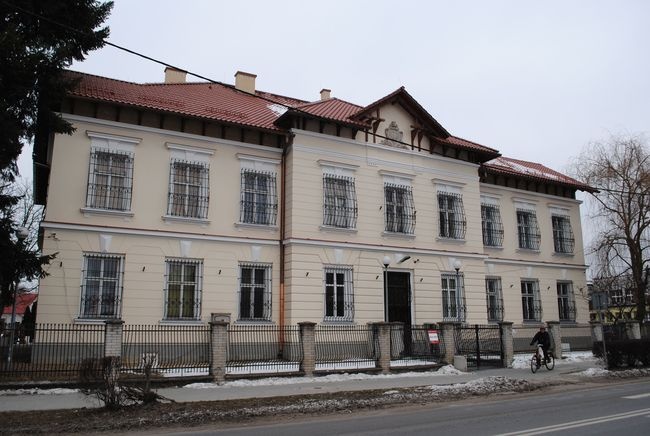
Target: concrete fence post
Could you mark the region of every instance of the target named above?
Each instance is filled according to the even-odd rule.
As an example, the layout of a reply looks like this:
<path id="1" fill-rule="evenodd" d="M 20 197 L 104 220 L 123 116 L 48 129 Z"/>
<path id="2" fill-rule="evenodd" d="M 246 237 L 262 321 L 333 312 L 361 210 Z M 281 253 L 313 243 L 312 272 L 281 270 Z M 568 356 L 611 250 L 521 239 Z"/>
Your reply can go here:
<path id="1" fill-rule="evenodd" d="M 215 382 L 219 384 L 223 383 L 225 380 L 228 350 L 228 344 L 229 340 L 228 335 L 228 327 L 229 323 L 224 321 L 211 321 L 210 324 L 211 339 L 210 374 Z"/>
<path id="2" fill-rule="evenodd" d="M 303 357 L 300 368 L 304 375 L 309 377 L 313 376 L 315 370 L 316 358 L 315 335 L 315 329 L 316 323 L 312 322 L 299 322 L 300 334 L 300 338 L 302 345 L 303 353 Z"/>
<path id="3" fill-rule="evenodd" d="M 501 341 L 502 359 L 502 364 L 504 368 L 511 368 L 514 357 L 513 330 L 513 322 L 499 322 L 500 330 Z"/>
<path id="4" fill-rule="evenodd" d="M 373 328 L 373 332 L 377 335 L 375 340 L 379 347 L 377 359 L 377 363 L 383 374 L 390 373 L 391 349 L 391 323 L 383 322 L 378 322 L 376 323 L 370 323 Z"/>
<path id="5" fill-rule="evenodd" d="M 444 348 L 444 355 L 443 359 L 445 363 L 454 365 L 454 358 L 456 350 L 455 337 L 455 332 L 456 324 L 452 322 L 440 322 L 439 325 L 441 329 L 442 333 L 442 337 Z"/>
<path id="6" fill-rule="evenodd" d="M 105 320 L 104 350 L 104 357 L 114 357 L 121 358 L 122 354 L 122 347 L 123 329 L 124 321 L 116 319 Z"/>
<path id="7" fill-rule="evenodd" d="M 625 330 L 626 338 L 633 340 L 637 339 L 641 339 L 640 322 L 636 320 L 627 320 L 625 323 Z"/>
<path id="8" fill-rule="evenodd" d="M 548 321 L 547 323 L 549 332 L 551 339 L 551 351 L 556 359 L 562 359 L 562 345 L 561 347 L 562 340 L 561 329 L 561 325 L 559 321 Z"/>
<path id="9" fill-rule="evenodd" d="M 603 330 L 603 326 L 601 322 L 597 321 L 591 321 L 590 324 L 592 343 L 601 342 L 603 341 L 604 334 Z"/>

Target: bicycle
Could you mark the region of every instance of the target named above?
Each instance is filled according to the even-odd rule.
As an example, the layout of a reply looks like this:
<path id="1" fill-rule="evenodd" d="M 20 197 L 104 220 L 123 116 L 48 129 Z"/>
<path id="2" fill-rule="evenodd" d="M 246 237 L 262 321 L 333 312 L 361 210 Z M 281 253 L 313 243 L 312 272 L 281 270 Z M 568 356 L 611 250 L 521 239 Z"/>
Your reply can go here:
<path id="1" fill-rule="evenodd" d="M 542 345 L 538 343 L 536 351 L 533 355 L 531 359 L 531 371 L 535 374 L 542 364 L 549 370 L 553 370 L 555 365 L 555 359 L 550 349 L 548 352 L 548 360 L 545 359 L 543 354 Z"/>

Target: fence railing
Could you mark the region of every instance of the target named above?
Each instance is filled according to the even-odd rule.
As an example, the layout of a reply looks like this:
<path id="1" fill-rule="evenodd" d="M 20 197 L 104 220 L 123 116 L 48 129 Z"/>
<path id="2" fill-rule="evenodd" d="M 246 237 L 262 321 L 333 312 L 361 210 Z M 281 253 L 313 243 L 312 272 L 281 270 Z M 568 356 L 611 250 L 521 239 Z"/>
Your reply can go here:
<path id="1" fill-rule="evenodd" d="M 501 329 L 499 325 L 485 325 L 460 326 L 455 329 L 455 340 L 456 354 L 466 356 L 468 365 L 479 367 L 486 364 L 491 365 L 502 365 L 503 356 L 502 351 L 502 346 Z"/>
<path id="2" fill-rule="evenodd" d="M 375 368 L 377 363 L 379 348 L 378 337 L 372 325 L 320 325 L 315 328 L 315 351 L 316 371 L 332 371 Z"/>
<path id="3" fill-rule="evenodd" d="M 442 361 L 444 353 L 444 344 L 442 335 L 440 335 L 436 344 L 432 344 L 429 337 L 429 330 L 432 328 L 421 325 L 407 325 L 397 324 L 391 326 L 391 365 L 395 367 L 409 367 L 433 365 Z"/>

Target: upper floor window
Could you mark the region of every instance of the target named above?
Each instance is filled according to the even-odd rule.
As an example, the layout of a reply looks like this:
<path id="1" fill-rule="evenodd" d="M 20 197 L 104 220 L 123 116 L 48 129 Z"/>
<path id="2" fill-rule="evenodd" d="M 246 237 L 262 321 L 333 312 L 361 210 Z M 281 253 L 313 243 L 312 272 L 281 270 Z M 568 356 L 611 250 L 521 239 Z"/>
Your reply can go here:
<path id="1" fill-rule="evenodd" d="M 517 209 L 516 213 L 517 219 L 519 248 L 538 250 L 539 249 L 541 237 L 538 225 L 535 210 Z"/>
<path id="2" fill-rule="evenodd" d="M 496 247 L 501 247 L 503 243 L 503 237 L 504 233 L 503 226 L 501 219 L 500 210 L 498 205 L 490 204 L 481 204 L 482 231 L 483 239 L 483 243 L 485 246 Z"/>
<path id="3" fill-rule="evenodd" d="M 93 148 L 90 155 L 90 163 L 87 193 L 86 206 L 90 208 L 123 211 L 128 211 L 131 207 L 133 168 L 133 153 L 117 150 L 108 150 Z"/>
<path id="4" fill-rule="evenodd" d="M 86 318 L 107 319 L 120 317 L 120 304 L 122 291 L 123 261 L 123 256 L 117 255 L 95 254 L 85 254 L 82 273 L 80 318 Z"/>
<path id="5" fill-rule="evenodd" d="M 541 321 L 542 317 L 542 309 L 539 290 L 539 283 L 535 280 L 521 280 L 521 287 L 522 309 L 523 321 Z"/>
<path id="6" fill-rule="evenodd" d="M 239 311 L 239 320 L 248 321 L 271 321 L 271 265 L 266 264 L 246 263 L 240 263 L 240 270 Z"/>
<path id="7" fill-rule="evenodd" d="M 466 222 L 463 203 L 461 194 L 439 191 L 437 195 L 438 199 L 439 217 L 439 236 L 444 238 L 459 239 L 464 239 L 466 231 Z"/>
<path id="8" fill-rule="evenodd" d="M 557 282 L 557 295 L 559 319 L 561 321 L 575 321 L 576 317 L 575 299 L 571 282 Z"/>
<path id="9" fill-rule="evenodd" d="M 355 228 L 357 219 L 358 212 L 354 177 L 340 176 L 332 174 L 323 174 L 323 181 L 324 202 L 323 209 L 323 225 L 342 228 Z"/>
<path id="10" fill-rule="evenodd" d="M 568 216 L 558 215 L 552 215 L 552 223 L 554 247 L 555 253 L 573 253 L 574 249 L 574 236 L 571 228 L 570 219 Z"/>
<path id="11" fill-rule="evenodd" d="M 463 278 L 462 274 L 443 273 L 441 276 L 442 286 L 442 301 L 443 319 L 446 321 L 465 321 L 465 309 L 463 293 Z"/>
<path id="12" fill-rule="evenodd" d="M 385 231 L 397 233 L 413 234 L 415 229 L 415 223 L 416 213 L 413 200 L 412 190 L 410 186 L 400 185 L 385 183 L 384 187 L 385 199 Z"/>
<path id="13" fill-rule="evenodd" d="M 276 183 L 276 176 L 274 172 L 254 170 L 254 169 L 243 168 L 241 172 L 240 222 L 243 223 L 265 225 L 275 225 L 278 211 Z"/>
<path id="14" fill-rule="evenodd" d="M 487 304 L 488 321 L 503 321 L 503 302 L 502 295 L 501 278 L 497 277 L 489 277 L 485 279 Z"/>
<path id="15" fill-rule="evenodd" d="M 201 297 L 202 265 L 202 261 L 198 260 L 176 259 L 168 259 L 166 262 L 166 283 L 165 308 L 164 319 L 170 319 L 193 320 L 200 319 Z"/>
<path id="16" fill-rule="evenodd" d="M 209 201 L 209 167 L 207 163 L 199 162 L 193 162 L 181 160 L 172 160 L 170 167 L 170 175 L 168 209 L 168 215 L 182 217 L 203 219 L 207 218 Z"/>
<path id="17" fill-rule="evenodd" d="M 328 267 L 324 270 L 325 304 L 325 321 L 352 321 L 354 317 L 354 310 L 352 272 L 352 268 Z"/>

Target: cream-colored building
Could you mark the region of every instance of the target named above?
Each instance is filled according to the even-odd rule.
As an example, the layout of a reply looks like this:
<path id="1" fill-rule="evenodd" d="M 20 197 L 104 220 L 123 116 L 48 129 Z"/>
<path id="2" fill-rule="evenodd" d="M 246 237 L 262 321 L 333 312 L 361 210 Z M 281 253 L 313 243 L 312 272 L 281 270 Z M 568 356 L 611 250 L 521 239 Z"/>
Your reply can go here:
<path id="1" fill-rule="evenodd" d="M 588 322 L 587 301 L 579 296 L 586 286 L 579 204 L 574 193 L 590 187 L 538 164 L 500 157 L 497 150 L 450 135 L 403 87 L 364 108 L 330 96 L 330 90 L 322 90 L 320 101 L 308 102 L 255 90 L 255 75 L 237 72 L 235 86 L 216 83 L 185 83 L 185 73 L 167 69 L 165 84 L 135 84 L 74 72 L 81 82 L 62 104 L 61 114 L 77 128 L 72 135 L 39 136 L 35 148 L 35 190 L 37 201 L 47 205 L 42 237 L 43 253 L 58 253 L 40 287 L 38 322 L 97 322 L 116 317 L 128 323 L 206 323 L 214 313 L 229 314 L 232 322 L 290 324 L 303 321 L 362 324 L 383 320 L 420 324 L 447 320 L 477 323 L 502 320 L 533 326 L 543 321 Z"/>

